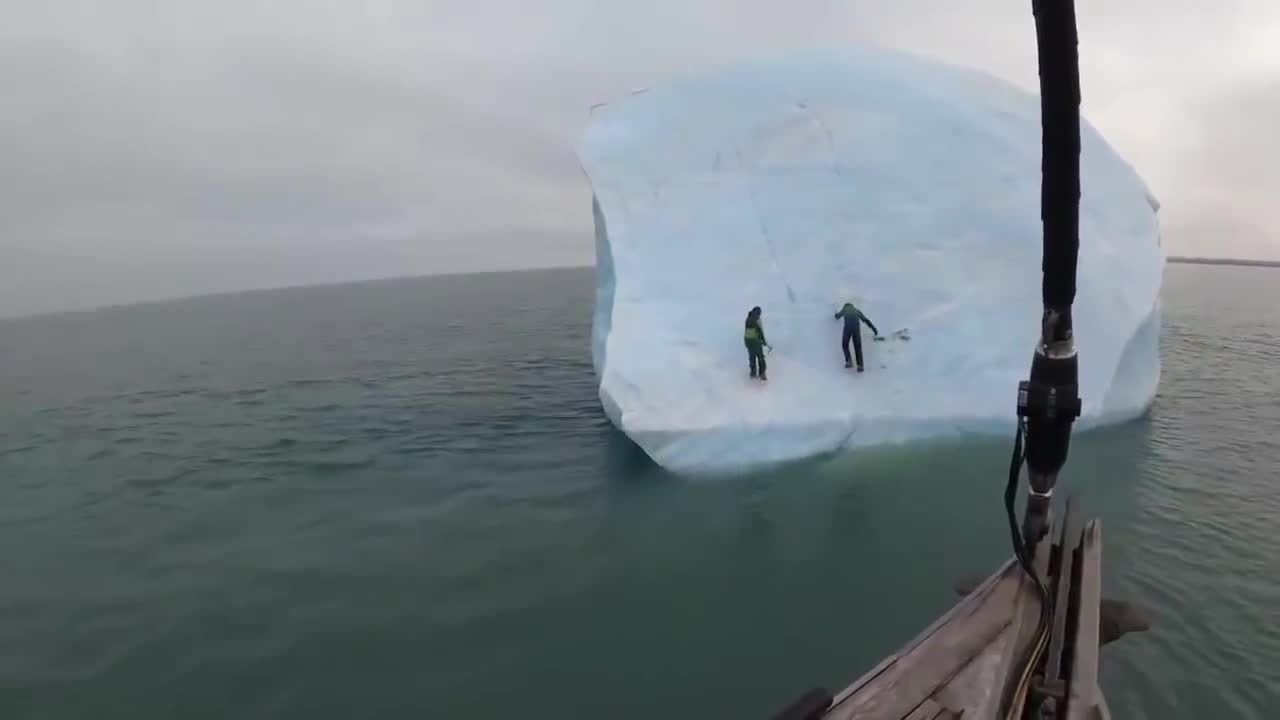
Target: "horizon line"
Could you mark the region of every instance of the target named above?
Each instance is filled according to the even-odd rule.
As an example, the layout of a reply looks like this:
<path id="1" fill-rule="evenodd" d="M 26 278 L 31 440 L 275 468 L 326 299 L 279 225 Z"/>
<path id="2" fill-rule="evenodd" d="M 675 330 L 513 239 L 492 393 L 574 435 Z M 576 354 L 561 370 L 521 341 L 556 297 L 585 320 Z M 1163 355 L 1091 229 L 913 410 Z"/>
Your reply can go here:
<path id="1" fill-rule="evenodd" d="M 202 299 L 313 288 L 337 287 L 403 280 L 531 272 L 555 270 L 594 268 L 594 263 L 559 264 L 518 268 L 505 268 L 462 270 L 433 273 L 393 275 L 346 280 L 293 284 L 208 292 L 105 304 L 89 307 L 42 311 L 15 315 L 0 315 L 0 323 L 57 316 L 85 314 L 130 308 Z M 1177 264 L 1280 268 L 1280 260 L 1170 255 L 1166 257 L 1166 263 Z"/>
<path id="2" fill-rule="evenodd" d="M 0 323 L 58 316 L 78 315 L 196 300 L 314 288 L 329 288 L 397 281 L 450 277 L 462 277 L 482 275 L 592 268 L 593 264 L 558 264 L 515 268 L 506 268 L 463 270 L 434 273 L 391 275 L 343 280 L 256 287 L 233 290 L 224 290 L 103 304 L 89 307 L 49 310 L 13 315 L 0 315 Z"/>

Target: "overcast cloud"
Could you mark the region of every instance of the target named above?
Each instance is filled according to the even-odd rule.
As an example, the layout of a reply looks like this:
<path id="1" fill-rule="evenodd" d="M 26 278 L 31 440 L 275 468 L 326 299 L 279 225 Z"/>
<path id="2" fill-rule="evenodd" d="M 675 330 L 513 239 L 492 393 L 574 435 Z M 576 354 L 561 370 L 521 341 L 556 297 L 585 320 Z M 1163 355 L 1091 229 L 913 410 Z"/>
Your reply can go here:
<path id="1" fill-rule="evenodd" d="M 770 48 L 862 42 L 903 48 L 982 68 L 1030 89 L 1037 86 L 1030 0 L 630 0 L 555 0 L 175 1 L 0 0 L 0 316 L 241 289 L 415 274 L 592 263 L 590 196 L 572 151 L 592 104 L 691 70 Z M 1079 0 L 1085 114 L 1143 174 L 1161 200 L 1166 245 L 1172 253 L 1280 258 L 1280 236 L 1269 216 L 1280 152 L 1280 5 L 1271 0 Z"/>

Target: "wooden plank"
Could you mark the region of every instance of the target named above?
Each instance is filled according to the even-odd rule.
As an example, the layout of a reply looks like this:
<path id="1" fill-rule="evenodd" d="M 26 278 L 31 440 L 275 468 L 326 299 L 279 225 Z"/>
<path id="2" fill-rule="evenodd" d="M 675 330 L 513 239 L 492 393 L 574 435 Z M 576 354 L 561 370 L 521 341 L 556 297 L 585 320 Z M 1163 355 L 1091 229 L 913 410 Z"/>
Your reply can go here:
<path id="1" fill-rule="evenodd" d="M 947 707 L 964 711 L 968 717 L 981 717 L 976 710 L 988 704 L 991 696 L 998 693 L 1003 684 L 1003 678 L 1000 674 L 1004 659 L 1015 639 L 1011 624 L 945 686 L 934 693 L 931 699 Z"/>
<path id="2" fill-rule="evenodd" d="M 927 698 L 922 704 L 902 720 L 934 720 L 946 709 L 937 703 Z"/>
<path id="3" fill-rule="evenodd" d="M 902 720 L 955 720 L 962 717 L 962 714 L 932 700 L 927 699 L 913 712 Z"/>
<path id="4" fill-rule="evenodd" d="M 1049 687 L 1065 689 L 1065 678 L 1063 678 L 1063 656 L 1066 645 L 1066 627 L 1069 611 L 1075 550 L 1081 538 L 1081 533 L 1073 531 L 1075 508 L 1074 498 L 1068 497 L 1061 525 L 1061 533 L 1059 541 L 1059 566 L 1057 570 L 1050 640 L 1047 652 L 1044 674 L 1044 684 Z"/>
<path id="5" fill-rule="evenodd" d="M 1102 544 L 1100 520 L 1093 520 L 1086 526 L 1081 539 L 1081 574 L 1079 590 L 1080 603 L 1075 638 L 1075 652 L 1072 671 L 1072 682 L 1068 698 L 1066 720 L 1105 720 L 1111 716 L 1097 684 L 1097 677 L 1100 646 L 1100 610 L 1102 594 L 1101 556 Z"/>
<path id="6" fill-rule="evenodd" d="M 1011 611 L 1022 584 L 1021 571 L 1013 568 L 982 593 L 978 591 L 958 607 L 961 611 L 916 644 L 897 656 L 892 664 L 833 708 L 826 717 L 865 720 L 900 720 L 908 715 L 924 700 L 942 688 L 989 647 L 1008 626 L 1013 615 Z"/>
<path id="7" fill-rule="evenodd" d="M 836 695 L 832 706 L 837 706 L 869 686 L 879 677 L 890 670 L 906 653 L 926 642 L 941 628 L 959 618 L 972 612 L 974 606 L 985 601 L 988 596 L 998 583 L 1008 575 L 1015 566 L 1016 560 L 1012 558 L 1007 561 L 969 594 L 905 645 L 896 653 L 889 655 L 873 668 Z"/>
<path id="8" fill-rule="evenodd" d="M 970 716 L 977 718 L 994 718 L 997 714 L 1006 684 L 1017 681 L 1016 673 L 1021 669 L 1014 667 L 1021 657 L 1024 650 L 1034 638 L 1040 615 L 1040 599 L 1033 582 L 1016 564 L 1014 569 L 1022 585 L 1014 609 L 1014 619 L 1010 629 L 1013 639 L 1004 653 L 996 680 L 997 686 L 992 688 L 987 698 Z M 1057 522 L 1036 545 L 1033 561 L 1033 566 L 1042 578 L 1047 576 L 1054 532 Z"/>

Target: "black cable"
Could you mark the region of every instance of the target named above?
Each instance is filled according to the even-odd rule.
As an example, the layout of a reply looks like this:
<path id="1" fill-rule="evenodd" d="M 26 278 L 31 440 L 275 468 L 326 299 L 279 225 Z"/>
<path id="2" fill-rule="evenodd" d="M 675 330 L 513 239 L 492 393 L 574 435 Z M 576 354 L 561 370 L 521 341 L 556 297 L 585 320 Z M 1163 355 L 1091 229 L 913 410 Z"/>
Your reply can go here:
<path id="1" fill-rule="evenodd" d="M 1035 568 L 1028 548 L 1018 527 L 1015 510 L 1017 490 L 1021 471 L 1025 458 L 1023 447 L 1023 437 L 1025 433 L 1025 421 L 1019 418 L 1004 497 L 1006 513 L 1015 557 L 1022 569 L 1034 583 L 1040 607 L 1037 629 L 1031 638 L 1037 638 L 1046 631 L 1051 620 L 1047 588 Z M 1016 665 L 1016 678 L 1024 675 L 1029 665 L 1038 662 L 1040 644 L 1032 641 L 1023 651 Z M 1001 700 L 999 717 L 1004 717 L 1008 714 L 1019 684 L 1006 682 Z"/>
<path id="2" fill-rule="evenodd" d="M 1018 422 L 1007 484 L 1005 489 L 1004 498 L 1014 553 L 1019 563 L 1028 574 L 1032 574 L 1034 569 L 1029 562 L 1026 556 L 1026 549 L 1017 525 L 1015 509 L 1016 495 L 1020 473 L 1025 457 L 1023 450 L 1024 421 L 1020 418 Z"/>

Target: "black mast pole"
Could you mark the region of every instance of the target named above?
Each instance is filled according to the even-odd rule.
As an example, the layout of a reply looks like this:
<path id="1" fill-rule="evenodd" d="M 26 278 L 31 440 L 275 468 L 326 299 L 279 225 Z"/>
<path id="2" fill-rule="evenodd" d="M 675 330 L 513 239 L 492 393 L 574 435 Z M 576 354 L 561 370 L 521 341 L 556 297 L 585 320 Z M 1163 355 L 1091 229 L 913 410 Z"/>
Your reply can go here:
<path id="1" fill-rule="evenodd" d="M 1033 357 L 1028 381 L 1019 384 L 1018 414 L 1025 427 L 1027 472 L 1029 492 L 1022 528 L 1024 543 L 1033 546 L 1047 531 L 1049 506 L 1059 473 L 1067 460 L 1072 424 L 1081 411 L 1078 390 L 1078 359 L 1072 329 L 1072 306 L 1076 292 L 1080 188 L 1080 92 L 1077 27 L 1073 0 L 1033 0 L 1038 50 L 1043 137 L 1041 217 L 1043 224 L 1043 309 L 1040 338 Z"/>

